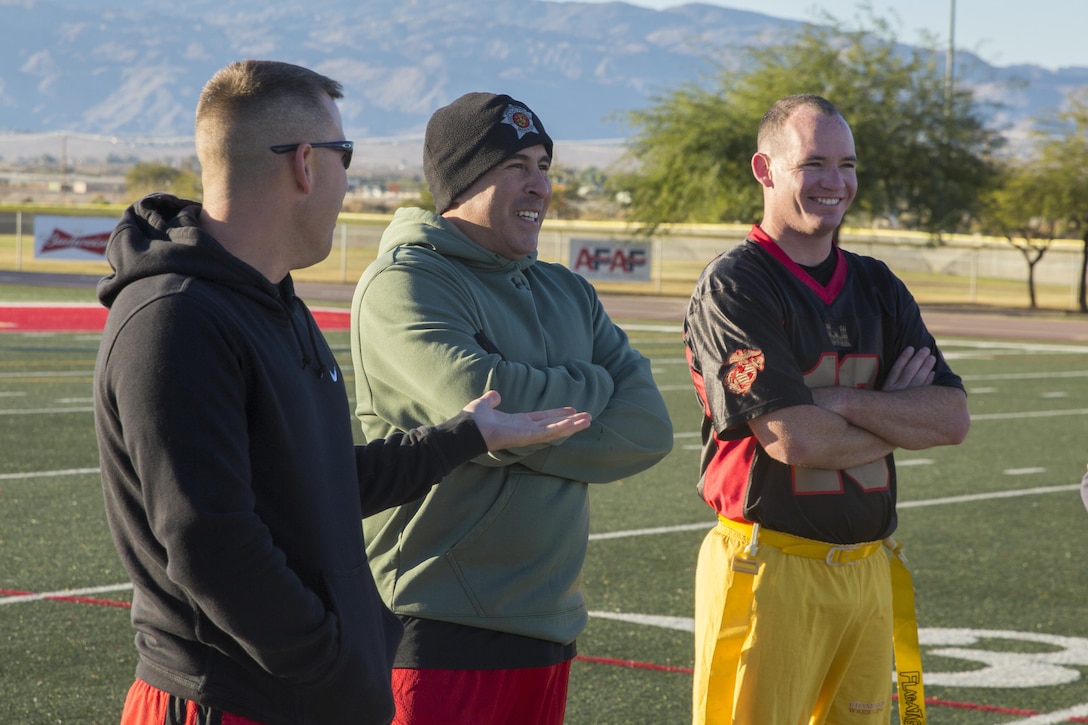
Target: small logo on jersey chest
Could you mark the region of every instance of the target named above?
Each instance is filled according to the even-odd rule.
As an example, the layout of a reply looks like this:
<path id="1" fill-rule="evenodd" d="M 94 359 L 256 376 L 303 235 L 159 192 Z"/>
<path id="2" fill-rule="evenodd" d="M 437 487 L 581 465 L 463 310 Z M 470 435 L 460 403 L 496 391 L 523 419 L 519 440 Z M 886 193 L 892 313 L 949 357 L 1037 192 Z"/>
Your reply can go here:
<path id="1" fill-rule="evenodd" d="M 749 393 L 755 381 L 759 371 L 763 371 L 765 364 L 765 357 L 761 350 L 742 349 L 731 354 L 727 361 L 731 366 L 723 377 L 723 382 L 730 393 L 741 395 Z"/>
<path id="2" fill-rule="evenodd" d="M 851 347 L 850 335 L 845 325 L 839 324 L 836 329 L 831 322 L 825 322 L 825 328 L 832 344 L 837 348 L 847 348 Z"/>

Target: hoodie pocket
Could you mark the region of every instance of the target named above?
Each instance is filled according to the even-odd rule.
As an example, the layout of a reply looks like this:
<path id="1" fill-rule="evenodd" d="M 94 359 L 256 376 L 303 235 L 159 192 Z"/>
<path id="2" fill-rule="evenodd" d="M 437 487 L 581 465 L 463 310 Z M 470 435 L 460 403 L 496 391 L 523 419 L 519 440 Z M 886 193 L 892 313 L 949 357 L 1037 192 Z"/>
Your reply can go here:
<path id="1" fill-rule="evenodd" d="M 510 474 L 502 493 L 476 525 L 448 551 L 445 557 L 465 594 L 471 601 L 478 616 L 493 617 L 541 616 L 577 609 L 584 604 L 579 586 L 588 540 L 588 493 L 586 484 L 533 474 Z"/>
<path id="2" fill-rule="evenodd" d="M 330 609 L 337 618 L 339 651 L 329 674 L 305 693 L 304 723 L 323 724 L 355 723 L 359 725 L 384 725 L 392 720 L 394 711 L 390 680 L 393 658 L 402 634 L 402 627 L 397 619 L 379 600 L 368 566 L 364 565 L 349 571 L 327 573 L 323 578 L 327 590 Z"/>

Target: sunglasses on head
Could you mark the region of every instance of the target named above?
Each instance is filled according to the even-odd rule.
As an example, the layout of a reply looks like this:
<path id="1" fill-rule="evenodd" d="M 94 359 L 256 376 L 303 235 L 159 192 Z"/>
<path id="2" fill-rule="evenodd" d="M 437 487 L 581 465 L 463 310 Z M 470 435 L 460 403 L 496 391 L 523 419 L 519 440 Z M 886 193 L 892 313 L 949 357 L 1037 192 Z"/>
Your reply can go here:
<path id="1" fill-rule="evenodd" d="M 343 141 L 321 142 L 308 143 L 312 148 L 327 148 L 340 151 L 342 154 L 342 162 L 345 169 L 349 168 L 352 158 L 354 145 L 353 141 L 341 140 Z M 303 144 L 299 143 L 293 144 L 277 145 L 269 147 L 272 152 L 278 154 L 285 154 L 293 151 Z"/>

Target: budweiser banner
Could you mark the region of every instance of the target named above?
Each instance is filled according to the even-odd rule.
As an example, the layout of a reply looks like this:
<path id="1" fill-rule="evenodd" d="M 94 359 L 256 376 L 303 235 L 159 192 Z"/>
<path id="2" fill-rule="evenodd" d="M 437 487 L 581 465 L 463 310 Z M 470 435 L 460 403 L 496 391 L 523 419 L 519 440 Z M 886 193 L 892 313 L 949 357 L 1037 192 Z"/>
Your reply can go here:
<path id="1" fill-rule="evenodd" d="M 632 242 L 609 240 L 570 239 L 570 269 L 590 280 L 646 282 L 651 280 L 651 259 L 652 243 L 648 240 L 644 242 Z"/>
<path id="2" fill-rule="evenodd" d="M 34 218 L 35 258 L 43 258 L 73 260 L 104 260 L 107 241 L 117 222 L 117 218 L 109 217 L 43 216 Z"/>

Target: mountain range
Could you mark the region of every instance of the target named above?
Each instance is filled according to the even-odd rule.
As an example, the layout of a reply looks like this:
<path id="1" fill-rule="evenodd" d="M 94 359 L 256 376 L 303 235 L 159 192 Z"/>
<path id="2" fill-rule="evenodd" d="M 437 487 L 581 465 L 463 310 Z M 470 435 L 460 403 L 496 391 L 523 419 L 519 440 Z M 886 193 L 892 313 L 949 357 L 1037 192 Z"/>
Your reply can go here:
<path id="1" fill-rule="evenodd" d="M 509 93 L 538 111 L 553 138 L 574 141 L 624 138 L 623 112 L 650 104 L 656 95 L 708 75 L 745 45 L 771 43 L 803 24 L 752 12 L 695 3 L 658 11 L 623 3 L 545 2 L 541 0 L 194 0 L 178 5 L 149 0 L 0 0 L 0 27 L 10 28 L 0 49 L 0 133 L 67 132 L 92 135 L 157 138 L 190 136 L 196 99 L 206 79 L 232 60 L 254 57 L 279 59 L 311 67 L 344 83 L 345 96 L 340 105 L 346 132 L 360 139 L 419 137 L 431 112 L 467 91 L 481 90 Z M 981 98 L 1003 104 L 992 121 L 1007 129 L 1058 107 L 1069 89 L 1088 86 L 1088 66 L 1050 70 L 1035 66 L 994 67 L 970 53 L 957 52 L 958 81 L 972 85 Z"/>

